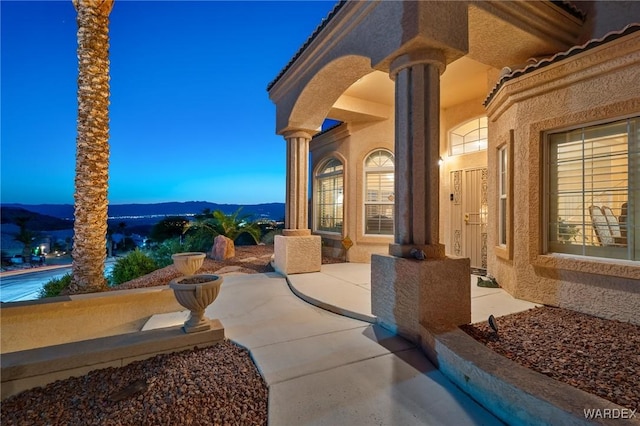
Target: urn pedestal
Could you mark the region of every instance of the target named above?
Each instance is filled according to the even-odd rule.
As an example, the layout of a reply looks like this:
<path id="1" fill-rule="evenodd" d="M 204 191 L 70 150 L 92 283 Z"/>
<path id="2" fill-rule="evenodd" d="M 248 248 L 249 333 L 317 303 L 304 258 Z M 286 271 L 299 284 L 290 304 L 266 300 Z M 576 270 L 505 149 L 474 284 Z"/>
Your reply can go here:
<path id="1" fill-rule="evenodd" d="M 200 274 L 176 278 L 169 283 L 170 288 L 174 289 L 174 294 L 179 304 L 190 311 L 190 317 L 184 324 L 183 328 L 186 333 L 191 333 L 210 329 L 210 320 L 204 314 L 207 307 L 217 298 L 223 281 L 222 277 L 216 275 Z"/>

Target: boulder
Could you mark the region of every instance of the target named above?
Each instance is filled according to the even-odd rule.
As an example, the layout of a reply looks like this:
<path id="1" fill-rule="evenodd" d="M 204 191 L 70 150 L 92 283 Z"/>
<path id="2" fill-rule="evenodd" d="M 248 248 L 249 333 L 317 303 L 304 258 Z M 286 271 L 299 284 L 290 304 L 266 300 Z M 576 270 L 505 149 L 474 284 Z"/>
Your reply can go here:
<path id="1" fill-rule="evenodd" d="M 217 235 L 214 240 L 214 244 L 212 250 L 212 259 L 219 261 L 229 259 L 235 257 L 235 246 L 233 240 L 221 235 Z"/>

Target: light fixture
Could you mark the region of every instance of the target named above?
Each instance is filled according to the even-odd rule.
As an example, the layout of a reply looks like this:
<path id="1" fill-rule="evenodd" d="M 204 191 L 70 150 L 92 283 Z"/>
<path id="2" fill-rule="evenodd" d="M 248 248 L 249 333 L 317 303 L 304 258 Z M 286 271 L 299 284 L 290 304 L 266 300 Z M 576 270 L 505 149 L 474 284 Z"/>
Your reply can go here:
<path id="1" fill-rule="evenodd" d="M 438 164 L 440 166 L 442 166 L 444 163 L 444 161 L 442 157 L 439 157 Z"/>

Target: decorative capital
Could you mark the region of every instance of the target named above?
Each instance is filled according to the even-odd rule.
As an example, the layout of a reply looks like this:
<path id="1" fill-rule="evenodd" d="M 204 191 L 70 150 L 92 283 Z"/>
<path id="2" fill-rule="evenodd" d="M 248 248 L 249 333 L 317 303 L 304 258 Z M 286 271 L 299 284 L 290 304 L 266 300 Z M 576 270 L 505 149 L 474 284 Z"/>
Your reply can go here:
<path id="1" fill-rule="evenodd" d="M 419 49 L 401 55 L 397 57 L 391 62 L 390 69 L 390 74 L 393 80 L 397 74 L 404 69 L 421 64 L 431 64 L 439 68 L 439 74 L 442 74 L 446 67 L 446 59 L 445 54 L 442 50 L 436 49 Z"/>
<path id="2" fill-rule="evenodd" d="M 311 135 L 308 131 L 304 130 L 294 129 L 296 130 L 290 130 L 283 133 L 282 134 L 284 138 L 288 140 L 292 138 L 303 138 L 309 140 L 313 137 Z"/>

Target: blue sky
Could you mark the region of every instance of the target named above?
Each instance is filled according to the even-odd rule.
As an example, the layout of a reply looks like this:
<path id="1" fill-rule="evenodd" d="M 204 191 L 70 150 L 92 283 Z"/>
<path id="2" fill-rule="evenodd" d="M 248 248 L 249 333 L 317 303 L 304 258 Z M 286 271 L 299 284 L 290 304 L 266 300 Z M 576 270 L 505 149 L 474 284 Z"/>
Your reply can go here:
<path id="1" fill-rule="evenodd" d="M 177 201 L 207 201 L 221 203 L 246 203 L 283 202 L 285 194 L 285 141 L 275 131 L 275 109 L 265 89 L 332 8 L 335 1 L 249 1 L 138 1 L 116 0 L 110 16 L 111 59 L 110 158 L 109 200 L 111 204 Z M 2 203 L 73 203 L 77 101 L 76 13 L 71 1 L 2 1 L 0 5 L 1 25 L 1 82 L 0 199 Z"/>

